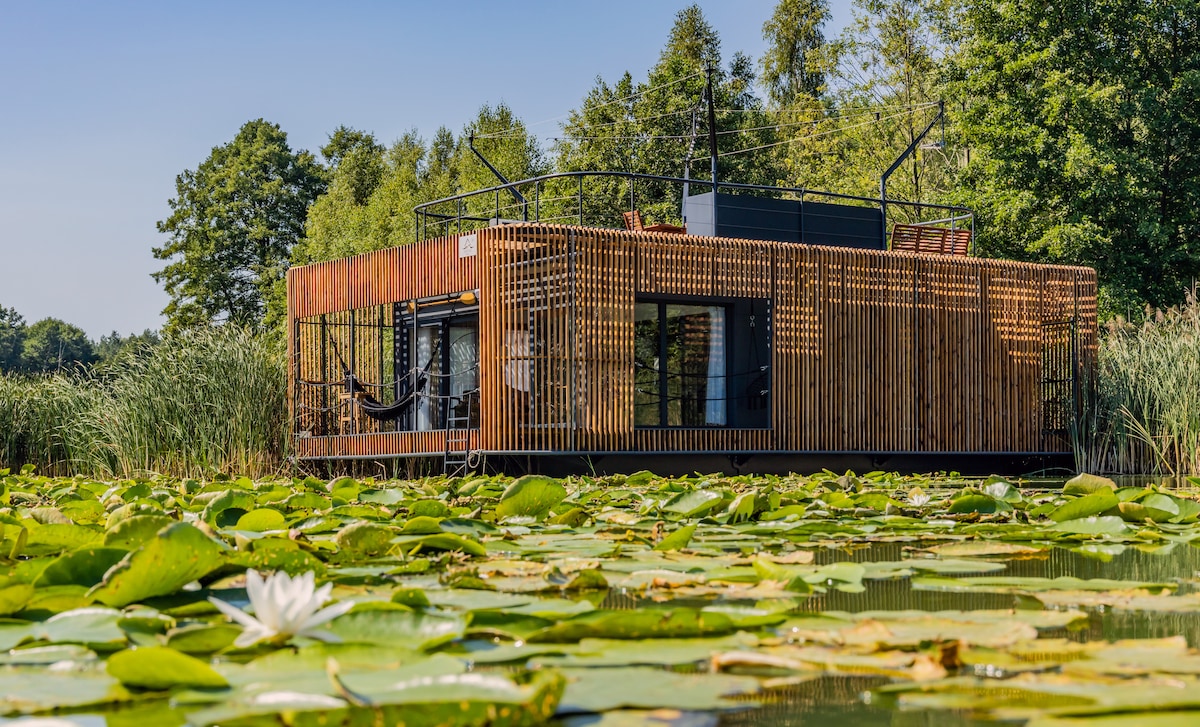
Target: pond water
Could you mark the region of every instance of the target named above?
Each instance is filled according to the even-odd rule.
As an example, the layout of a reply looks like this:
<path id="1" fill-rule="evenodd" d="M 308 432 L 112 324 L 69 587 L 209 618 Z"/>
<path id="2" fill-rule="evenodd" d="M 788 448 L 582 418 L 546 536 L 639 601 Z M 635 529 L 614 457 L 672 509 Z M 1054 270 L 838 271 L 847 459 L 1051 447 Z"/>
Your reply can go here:
<path id="1" fill-rule="evenodd" d="M 890 682 L 880 677 L 824 676 L 778 692 L 763 706 L 721 716 L 719 724 L 729 727 L 769 726 L 780 727 L 969 727 L 1000 724 L 996 721 L 975 719 L 969 713 L 940 710 L 899 710 L 891 699 L 870 691 Z M 1007 567 L 996 575 L 1055 578 L 1060 576 L 1179 583 L 1178 594 L 1194 592 L 1200 584 L 1200 548 L 1180 544 L 1148 551 L 1130 547 L 1111 548 L 1114 552 L 1099 554 L 1057 547 L 1017 559 L 989 558 Z M 808 598 L 803 605 L 804 610 L 858 612 L 882 610 L 981 610 L 1021 608 L 1020 599 L 1008 594 L 938 592 L 912 589 L 910 578 L 866 582 L 866 590 L 860 594 L 834 590 Z M 1101 608 L 1085 609 L 1089 617 L 1086 625 L 1047 634 L 1080 642 L 1162 638 L 1182 635 L 1193 649 L 1200 644 L 1200 613 L 1152 613 L 1120 612 Z M 899 561 L 929 543 L 914 541 L 816 549 L 814 562 L 818 564 L 846 561 L 862 562 Z"/>

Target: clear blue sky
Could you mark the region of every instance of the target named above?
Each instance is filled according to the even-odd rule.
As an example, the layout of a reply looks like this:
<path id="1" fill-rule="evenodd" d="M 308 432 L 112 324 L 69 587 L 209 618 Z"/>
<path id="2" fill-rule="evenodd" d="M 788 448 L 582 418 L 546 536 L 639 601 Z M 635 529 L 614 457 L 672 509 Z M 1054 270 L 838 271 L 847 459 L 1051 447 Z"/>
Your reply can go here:
<path id="1" fill-rule="evenodd" d="M 281 125 L 294 148 L 318 149 L 339 124 L 371 131 L 387 143 L 414 127 L 427 138 L 442 124 L 458 132 L 483 103 L 505 102 L 541 137 L 554 136 L 557 123 L 536 123 L 559 117 L 578 105 L 598 75 L 612 81 L 627 69 L 639 81 L 656 60 L 683 0 L 638 0 L 483 2 L 110 2 L 40 0 L 0 5 L 0 264 L 0 305 L 16 308 L 30 323 L 51 316 L 79 325 L 94 338 L 115 330 L 123 334 L 159 327 L 166 296 L 149 275 L 165 264 L 153 258 L 151 248 L 164 243 L 154 224 L 168 215 L 176 174 L 196 167 L 214 147 L 230 141 L 244 121 L 261 117 Z M 760 31 L 776 0 L 700 0 L 705 16 L 720 33 L 725 60 L 740 49 L 758 60 L 764 46 Z M 831 35 L 850 21 L 849 0 L 832 0 Z"/>

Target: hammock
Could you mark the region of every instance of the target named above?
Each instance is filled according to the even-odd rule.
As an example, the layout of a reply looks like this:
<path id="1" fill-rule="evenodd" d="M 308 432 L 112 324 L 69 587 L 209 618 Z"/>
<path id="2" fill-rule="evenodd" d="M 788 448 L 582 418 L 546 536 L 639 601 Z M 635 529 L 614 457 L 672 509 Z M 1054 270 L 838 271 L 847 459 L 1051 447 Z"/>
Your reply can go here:
<path id="1" fill-rule="evenodd" d="M 407 413 L 428 382 L 430 368 L 437 357 L 440 347 L 440 338 L 434 347 L 431 357 L 424 367 L 418 371 L 414 385 L 410 386 L 407 376 L 401 383 L 401 387 L 397 401 L 391 404 L 383 404 L 371 395 L 346 364 L 335 341 L 329 340 L 342 368 L 345 379 L 347 392 L 365 415 L 378 421 L 392 421 Z"/>
<path id="2" fill-rule="evenodd" d="M 418 374 L 415 386 L 409 388 L 403 385 L 408 383 L 407 378 L 402 385 L 400 398 L 394 403 L 387 405 L 383 404 L 369 394 L 358 380 L 350 373 L 347 380 L 347 387 L 354 395 L 354 400 L 362 411 L 367 416 L 378 421 L 391 421 L 406 413 L 411 407 L 416 399 L 419 392 L 425 387 L 428 377 L 426 372 L 422 371 Z"/>

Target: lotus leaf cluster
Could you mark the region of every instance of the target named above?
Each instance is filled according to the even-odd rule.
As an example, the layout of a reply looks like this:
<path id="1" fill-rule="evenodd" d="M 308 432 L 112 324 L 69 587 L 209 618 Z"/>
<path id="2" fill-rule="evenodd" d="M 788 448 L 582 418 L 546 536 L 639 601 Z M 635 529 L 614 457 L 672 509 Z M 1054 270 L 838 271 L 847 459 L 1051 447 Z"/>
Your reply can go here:
<path id="1" fill-rule="evenodd" d="M 42 476 L 0 471 L 0 718 L 54 720 L 52 724 L 259 725 L 295 724 L 528 725 L 541 723 L 662 725 L 769 724 L 788 715 L 851 724 L 897 710 L 927 712 L 936 724 L 1173 725 L 1200 720 L 1200 591 L 1194 587 L 1200 564 L 1200 481 L 1146 482 L 1126 487 L 1090 474 L 1064 481 L 822 472 L 811 476 L 727 476 L 489 477 L 388 480 L 338 478 L 177 480 L 159 477 L 111 482 Z"/>

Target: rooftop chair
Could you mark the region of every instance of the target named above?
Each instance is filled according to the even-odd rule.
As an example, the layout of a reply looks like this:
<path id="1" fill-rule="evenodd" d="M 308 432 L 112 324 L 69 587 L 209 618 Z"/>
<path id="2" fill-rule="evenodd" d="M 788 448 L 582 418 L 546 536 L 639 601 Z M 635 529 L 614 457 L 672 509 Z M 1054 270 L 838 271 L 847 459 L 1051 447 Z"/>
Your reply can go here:
<path id="1" fill-rule="evenodd" d="M 632 231 L 639 231 L 662 232 L 677 234 L 686 234 L 686 227 L 663 223 L 648 225 L 644 225 L 640 210 L 634 210 L 622 213 L 626 229 Z"/>
<path id="2" fill-rule="evenodd" d="M 968 254 L 971 244 L 972 234 L 970 229 L 954 229 L 924 225 L 894 224 L 892 232 L 890 250 L 895 251 L 964 256 Z"/>

